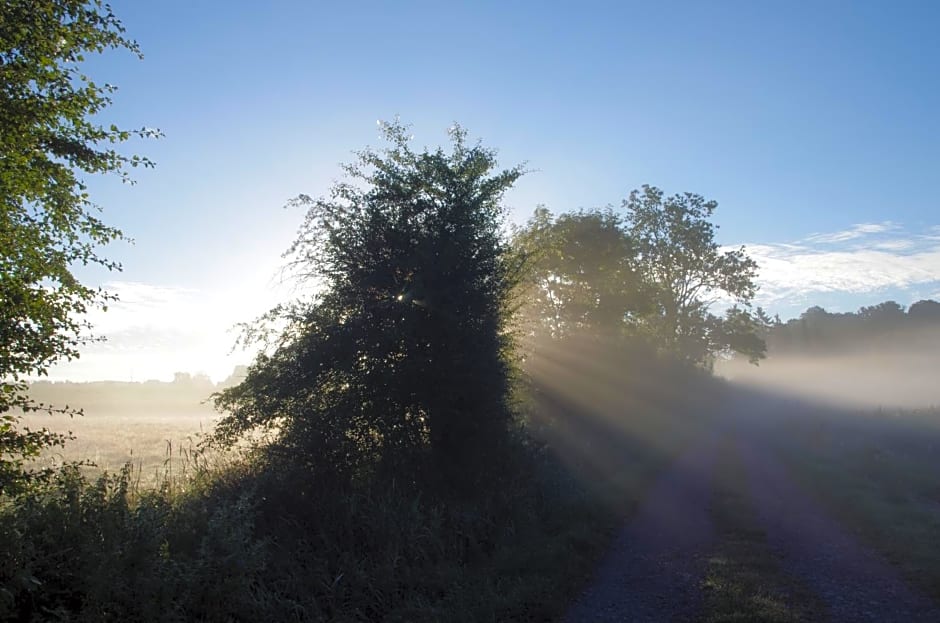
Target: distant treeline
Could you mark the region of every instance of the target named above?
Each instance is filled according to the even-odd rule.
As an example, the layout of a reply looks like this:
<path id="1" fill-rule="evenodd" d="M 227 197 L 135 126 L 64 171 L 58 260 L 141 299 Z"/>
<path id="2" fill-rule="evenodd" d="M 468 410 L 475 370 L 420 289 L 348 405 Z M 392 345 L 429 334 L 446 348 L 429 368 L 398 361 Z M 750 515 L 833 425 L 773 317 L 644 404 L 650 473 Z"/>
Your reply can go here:
<path id="1" fill-rule="evenodd" d="M 246 366 L 237 366 L 231 375 L 220 383 L 214 383 L 208 375 L 177 372 L 171 382 L 152 380 L 141 382 L 106 381 L 84 382 L 60 382 L 40 381 L 30 384 L 30 394 L 37 403 L 61 406 L 67 405 L 90 413 L 115 410 L 150 411 L 213 409 L 207 401 L 213 393 L 235 385 L 244 378 Z"/>
<path id="2" fill-rule="evenodd" d="M 770 355 L 818 355 L 848 353 L 859 351 L 882 350 L 890 351 L 905 350 L 921 351 L 940 344 L 940 303 L 933 300 L 920 300 L 907 309 L 893 300 L 860 308 L 857 312 L 831 313 L 818 306 L 812 306 L 798 317 L 785 322 L 780 321 L 779 317 L 768 323 L 765 338 Z"/>

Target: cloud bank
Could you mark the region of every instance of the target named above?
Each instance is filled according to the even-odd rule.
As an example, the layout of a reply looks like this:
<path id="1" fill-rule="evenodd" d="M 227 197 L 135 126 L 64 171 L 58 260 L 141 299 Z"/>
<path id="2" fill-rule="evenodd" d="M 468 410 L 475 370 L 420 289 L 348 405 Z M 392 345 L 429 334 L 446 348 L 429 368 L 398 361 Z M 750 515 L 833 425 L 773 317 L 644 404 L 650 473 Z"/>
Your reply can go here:
<path id="1" fill-rule="evenodd" d="M 761 288 L 756 302 L 767 307 L 784 306 L 812 299 L 821 294 L 844 294 L 846 300 L 866 301 L 881 294 L 903 292 L 911 298 L 931 297 L 940 292 L 940 226 L 929 227 L 919 232 L 913 232 L 894 222 L 886 221 L 879 223 L 859 223 L 842 231 L 815 234 L 791 243 L 763 244 L 746 244 L 747 251 L 760 265 L 759 281 Z"/>

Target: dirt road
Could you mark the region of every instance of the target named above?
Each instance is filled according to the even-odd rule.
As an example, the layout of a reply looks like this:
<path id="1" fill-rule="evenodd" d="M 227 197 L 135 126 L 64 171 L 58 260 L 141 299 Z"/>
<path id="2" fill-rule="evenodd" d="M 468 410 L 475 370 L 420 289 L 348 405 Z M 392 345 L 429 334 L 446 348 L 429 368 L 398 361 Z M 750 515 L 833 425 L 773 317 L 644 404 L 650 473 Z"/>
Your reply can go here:
<path id="1" fill-rule="evenodd" d="M 701 598 L 699 588 L 705 561 L 714 538 L 708 508 L 717 437 L 713 435 L 691 449 L 657 480 L 633 519 L 616 538 L 611 550 L 601 563 L 594 580 L 572 607 L 565 618 L 566 623 L 630 621 L 693 621 L 699 611 Z"/>
<path id="2" fill-rule="evenodd" d="M 894 568 L 842 527 L 796 483 L 772 450 L 773 429 L 754 422 L 768 422 L 769 418 L 740 417 L 742 413 L 732 414 L 721 431 L 700 440 L 659 477 L 635 515 L 624 528 L 601 563 L 594 578 L 567 613 L 565 623 L 620 621 L 704 621 L 709 614 L 703 610 L 702 583 L 706 562 L 716 544 L 710 509 L 714 485 L 712 478 L 716 449 L 730 445 L 738 451 L 746 474 L 746 491 L 768 544 L 786 574 L 791 574 L 818 596 L 826 611 L 812 613 L 812 621 L 901 623 L 940 621 L 940 608 L 908 584 Z M 752 403 L 735 408 L 763 408 Z"/>

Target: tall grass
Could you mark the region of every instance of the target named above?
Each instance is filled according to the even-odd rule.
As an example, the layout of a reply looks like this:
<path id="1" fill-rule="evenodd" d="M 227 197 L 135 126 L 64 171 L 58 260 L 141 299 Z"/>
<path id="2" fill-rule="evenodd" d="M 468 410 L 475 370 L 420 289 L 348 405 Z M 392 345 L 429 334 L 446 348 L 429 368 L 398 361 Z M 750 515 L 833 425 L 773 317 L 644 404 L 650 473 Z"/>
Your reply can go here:
<path id="1" fill-rule="evenodd" d="M 144 485 L 140 470 L 129 464 L 119 472 L 90 478 L 75 468 L 62 468 L 54 480 L 20 497 L 2 499 L 0 515 L 0 619 L 30 621 L 191 621 L 273 620 L 282 621 L 544 621 L 558 616 L 604 543 L 611 519 L 578 481 L 564 481 L 565 471 L 546 456 L 526 454 L 527 465 L 498 489 L 486 492 L 471 504 L 428 499 L 406 487 L 328 489 L 300 470 L 268 466 L 249 455 L 212 460 L 198 453 L 174 451 L 156 488 Z"/>
<path id="2" fill-rule="evenodd" d="M 617 401 L 615 394 L 628 397 L 635 387 L 619 384 L 603 411 L 586 411 L 580 402 L 557 397 L 533 403 L 543 417 L 529 417 L 528 429 L 516 434 L 507 471 L 486 490 L 461 498 L 420 486 L 418 475 L 381 486 L 369 481 L 330 483 L 295 460 L 280 463 L 258 446 L 227 454 L 207 453 L 193 443 L 166 444 L 156 480 L 150 478 L 153 463 L 130 463 L 118 471 L 95 475 L 70 466 L 61 469 L 55 479 L 20 496 L 0 498 L 0 620 L 39 621 L 455 621 L 548 621 L 558 619 L 586 581 L 614 531 L 638 503 L 651 479 L 709 422 L 704 414 L 716 400 L 704 380 L 689 379 L 679 391 L 637 406 Z"/>
<path id="3" fill-rule="evenodd" d="M 879 410 L 870 412 L 804 414 L 791 419 L 778 437 L 783 455 L 802 485 L 813 494 L 840 520 L 899 569 L 910 580 L 936 599 L 940 599 L 940 428 L 940 410 Z"/>

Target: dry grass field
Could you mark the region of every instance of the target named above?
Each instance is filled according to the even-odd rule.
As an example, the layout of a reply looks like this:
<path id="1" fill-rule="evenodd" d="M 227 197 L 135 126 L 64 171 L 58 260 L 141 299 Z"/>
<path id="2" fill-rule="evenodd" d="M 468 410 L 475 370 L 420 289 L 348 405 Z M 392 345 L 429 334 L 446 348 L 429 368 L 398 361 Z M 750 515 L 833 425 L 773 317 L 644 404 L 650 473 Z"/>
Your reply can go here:
<path id="1" fill-rule="evenodd" d="M 217 416 L 210 412 L 190 412 L 186 413 L 170 413 L 114 414 L 110 413 L 90 414 L 73 418 L 33 414 L 26 417 L 25 422 L 32 428 L 43 426 L 57 432 L 72 432 L 75 438 L 64 447 L 48 452 L 44 458 L 44 462 L 88 461 L 94 464 L 88 468 L 89 473 L 118 470 L 127 463 L 131 463 L 145 481 L 162 475 L 166 469 L 181 466 L 191 459 L 190 455 L 202 437 L 212 426 Z"/>

